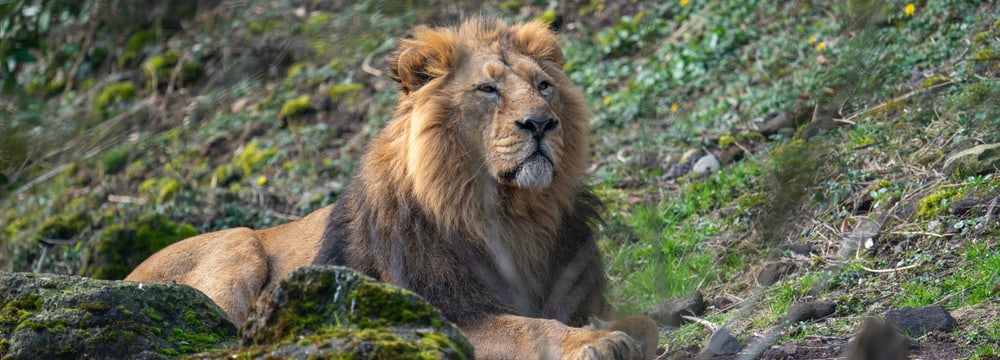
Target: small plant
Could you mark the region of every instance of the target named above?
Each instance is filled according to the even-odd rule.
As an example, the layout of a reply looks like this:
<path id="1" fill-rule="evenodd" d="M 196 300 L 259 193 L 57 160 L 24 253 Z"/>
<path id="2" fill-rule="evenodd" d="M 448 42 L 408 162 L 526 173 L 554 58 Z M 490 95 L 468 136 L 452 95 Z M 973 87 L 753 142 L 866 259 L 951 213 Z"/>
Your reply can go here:
<path id="1" fill-rule="evenodd" d="M 93 112 L 96 114 L 107 114 L 111 108 L 125 101 L 131 100 L 137 96 L 137 92 L 132 82 L 128 81 L 113 83 L 109 84 L 94 98 L 93 105 Z"/>

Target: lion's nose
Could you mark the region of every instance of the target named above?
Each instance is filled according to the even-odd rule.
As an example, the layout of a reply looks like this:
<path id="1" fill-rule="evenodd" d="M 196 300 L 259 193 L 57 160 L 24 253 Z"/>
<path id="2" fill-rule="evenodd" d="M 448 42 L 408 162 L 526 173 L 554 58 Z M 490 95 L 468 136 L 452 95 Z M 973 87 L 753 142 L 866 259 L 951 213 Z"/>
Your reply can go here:
<path id="1" fill-rule="evenodd" d="M 533 137 L 536 139 L 540 139 L 544 137 L 545 133 L 556 128 L 559 123 L 553 119 L 551 115 L 537 116 L 533 116 L 529 115 L 521 121 L 515 121 L 515 125 L 520 129 L 526 130 L 532 133 Z"/>

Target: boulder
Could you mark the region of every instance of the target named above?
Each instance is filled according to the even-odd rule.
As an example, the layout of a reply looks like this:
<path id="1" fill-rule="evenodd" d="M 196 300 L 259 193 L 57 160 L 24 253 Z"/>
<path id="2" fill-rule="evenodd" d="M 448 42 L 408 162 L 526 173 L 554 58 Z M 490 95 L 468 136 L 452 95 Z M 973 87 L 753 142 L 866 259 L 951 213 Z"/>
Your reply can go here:
<path id="1" fill-rule="evenodd" d="M 473 348 L 455 325 L 447 321 L 439 311 L 413 292 L 377 281 L 347 268 L 328 266 L 303 267 L 267 290 L 257 300 L 249 318 L 241 332 L 241 347 L 229 351 L 200 355 L 195 358 L 221 359 L 361 358 L 372 359 L 473 359 Z"/>
<path id="2" fill-rule="evenodd" d="M 906 307 L 889 310 L 885 316 L 885 323 L 894 326 L 907 335 L 914 338 L 919 338 L 931 331 L 948 332 L 958 326 L 958 322 L 940 305 L 935 305 L 931 306 L 918 308 Z"/>
<path id="3" fill-rule="evenodd" d="M 236 329 L 218 306 L 200 292 L 188 286 L 88 279 L 80 277 L 30 273 L 0 273 L 0 354 L 5 359 L 73 359 L 77 358 L 160 359 L 230 347 L 236 343 Z"/>

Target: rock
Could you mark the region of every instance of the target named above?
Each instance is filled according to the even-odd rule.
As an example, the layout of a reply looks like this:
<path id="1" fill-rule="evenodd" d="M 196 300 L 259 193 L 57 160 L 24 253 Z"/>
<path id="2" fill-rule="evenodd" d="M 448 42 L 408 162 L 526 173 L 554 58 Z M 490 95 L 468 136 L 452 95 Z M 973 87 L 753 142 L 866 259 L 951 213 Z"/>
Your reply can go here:
<path id="1" fill-rule="evenodd" d="M 712 301 L 713 306 L 717 309 L 721 311 L 725 311 L 730 309 L 734 304 L 734 300 L 726 296 L 716 296 Z"/>
<path id="2" fill-rule="evenodd" d="M 812 245 L 806 244 L 786 244 L 781 247 L 782 251 L 787 251 L 795 255 L 807 257 L 811 255 L 813 250 Z"/>
<path id="3" fill-rule="evenodd" d="M 872 318 L 866 318 L 862 324 L 860 331 L 849 343 L 845 353 L 846 360 L 903 360 L 908 359 L 909 349 L 904 337 L 893 327 L 887 325 L 882 322 Z"/>
<path id="4" fill-rule="evenodd" d="M 719 160 L 712 154 L 708 154 L 699 158 L 694 164 L 691 170 L 691 172 L 697 175 L 706 175 L 718 171 L 721 167 Z"/>
<path id="5" fill-rule="evenodd" d="M 762 118 L 757 120 L 758 123 L 757 128 L 758 132 L 766 136 L 782 133 L 794 133 L 796 124 L 793 117 L 788 115 L 787 113 L 772 112 L 767 114 Z"/>
<path id="6" fill-rule="evenodd" d="M 983 175 L 997 172 L 1000 167 L 1000 144 L 984 144 L 957 152 L 947 157 L 944 163 L 944 172 L 950 175 L 952 179 L 963 180 L 970 176 Z"/>
<path id="7" fill-rule="evenodd" d="M 232 346 L 236 341 L 236 329 L 218 306 L 200 292 L 190 287 L 179 285 L 100 280 L 50 274 L 20 273 L 0 273 L 0 351 L 5 359 L 74 358 L 95 358 L 162 359 Z"/>
<path id="8" fill-rule="evenodd" d="M 728 328 L 723 326 L 714 332 L 711 336 L 705 350 L 703 352 L 707 351 L 714 355 L 731 355 L 739 353 L 743 348 L 742 344 L 733 336 L 731 334 Z"/>
<path id="9" fill-rule="evenodd" d="M 796 303 L 789 307 L 785 320 L 789 325 L 803 321 L 807 321 L 821 319 L 833 314 L 836 312 L 836 304 L 832 302 L 805 302 L 801 303 Z"/>
<path id="10" fill-rule="evenodd" d="M 699 291 L 695 291 L 686 295 L 663 302 L 655 306 L 646 312 L 646 315 L 653 319 L 660 325 L 679 327 L 684 321 L 681 317 L 682 315 L 693 316 L 699 316 L 704 312 L 706 305 L 702 295 Z"/>
<path id="11" fill-rule="evenodd" d="M 232 358 L 275 359 L 308 358 L 432 359 L 472 359 L 473 348 L 455 325 L 447 321 L 439 311 L 411 291 L 385 284 L 346 268 L 329 266 L 316 266 L 300 268 L 264 292 L 257 300 L 249 318 L 241 333 L 241 348 L 226 352 L 205 355 L 199 358 L 226 359 Z"/>
<path id="12" fill-rule="evenodd" d="M 935 305 L 926 307 L 918 308 L 905 307 L 900 309 L 894 309 L 887 312 L 885 316 L 885 323 L 894 326 L 907 335 L 914 338 L 918 338 L 932 331 L 948 332 L 958 326 L 958 322 L 940 305 Z"/>
<path id="13" fill-rule="evenodd" d="M 667 181 L 677 179 L 691 172 L 696 162 L 701 159 L 701 152 L 697 150 L 687 150 L 677 162 L 670 165 L 670 167 L 662 177 L 664 181 Z"/>
<path id="14" fill-rule="evenodd" d="M 799 268 L 795 263 L 788 261 L 783 262 L 774 262 L 766 264 L 760 271 L 757 276 L 757 283 L 762 286 L 770 286 L 786 276 L 795 272 Z"/>

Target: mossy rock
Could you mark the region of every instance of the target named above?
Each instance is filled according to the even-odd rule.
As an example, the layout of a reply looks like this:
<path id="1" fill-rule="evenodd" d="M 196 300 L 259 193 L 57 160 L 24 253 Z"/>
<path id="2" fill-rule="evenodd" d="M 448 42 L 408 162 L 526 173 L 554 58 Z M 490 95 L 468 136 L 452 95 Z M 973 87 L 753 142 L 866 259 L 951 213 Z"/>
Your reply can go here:
<path id="1" fill-rule="evenodd" d="M 302 267 L 266 291 L 256 302 L 249 319 L 242 329 L 242 348 L 226 352 L 210 354 L 202 358 L 263 358 L 274 359 L 311 357 L 324 358 L 405 359 L 472 359 L 473 349 L 457 327 L 445 319 L 441 313 L 413 292 L 377 281 L 347 268 L 327 266 Z"/>
<path id="2" fill-rule="evenodd" d="M 957 152 L 949 156 L 945 161 L 945 172 L 954 180 L 963 180 L 967 177 L 995 173 L 1000 169 L 1000 144 L 984 144 Z"/>
<path id="3" fill-rule="evenodd" d="M 196 289 L 180 285 L 98 280 L 63 275 L 28 273 L 0 273 L 0 338 L 3 359 L 58 359 L 89 358 L 161 359 L 233 346 L 236 339 L 236 330 L 219 307 Z"/>
<path id="4" fill-rule="evenodd" d="M 108 227 L 101 235 L 90 254 L 85 274 L 98 279 L 122 279 L 136 266 L 155 252 L 173 243 L 195 235 L 197 231 L 192 225 L 184 223 L 176 223 L 159 214 L 148 214 L 127 225 L 114 224 Z"/>

